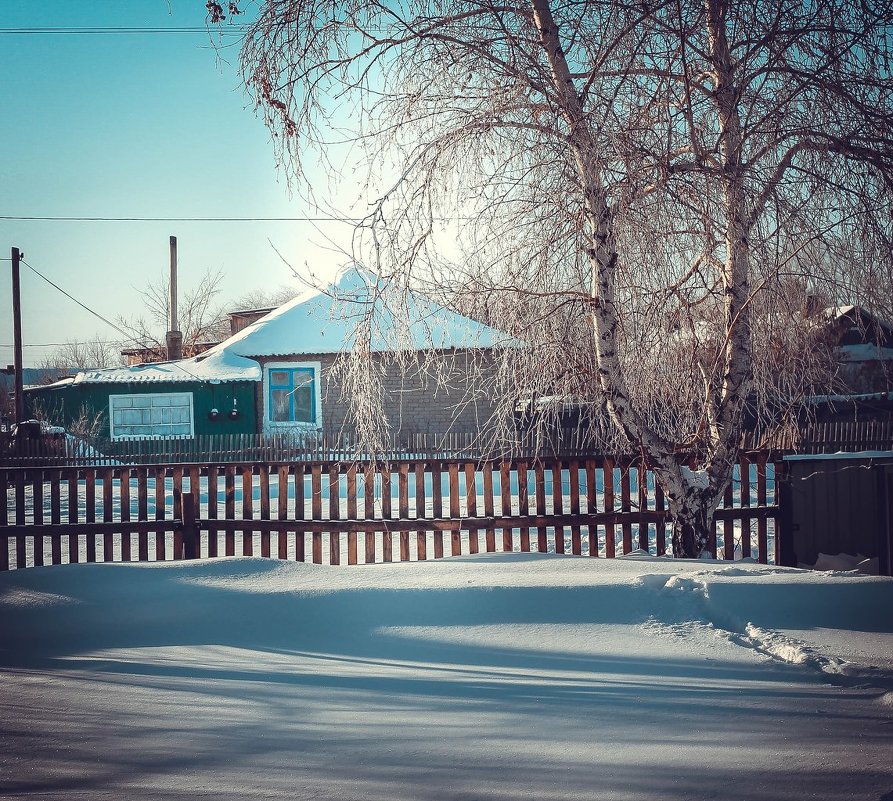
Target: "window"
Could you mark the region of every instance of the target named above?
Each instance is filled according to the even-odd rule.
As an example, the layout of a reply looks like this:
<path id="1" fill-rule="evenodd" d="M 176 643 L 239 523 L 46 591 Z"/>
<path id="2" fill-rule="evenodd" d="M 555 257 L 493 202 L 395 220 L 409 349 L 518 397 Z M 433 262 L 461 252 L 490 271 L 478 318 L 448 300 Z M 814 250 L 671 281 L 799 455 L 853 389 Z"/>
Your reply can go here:
<path id="1" fill-rule="evenodd" d="M 267 376 L 268 380 L 267 403 L 268 420 L 272 425 L 305 424 L 316 424 L 319 416 L 317 382 L 317 366 L 279 366 L 268 367 Z"/>
<path id="2" fill-rule="evenodd" d="M 169 393 L 163 394 L 109 395 L 109 408 L 110 430 L 112 439 L 153 438 L 168 436 L 193 437 L 193 393 Z"/>

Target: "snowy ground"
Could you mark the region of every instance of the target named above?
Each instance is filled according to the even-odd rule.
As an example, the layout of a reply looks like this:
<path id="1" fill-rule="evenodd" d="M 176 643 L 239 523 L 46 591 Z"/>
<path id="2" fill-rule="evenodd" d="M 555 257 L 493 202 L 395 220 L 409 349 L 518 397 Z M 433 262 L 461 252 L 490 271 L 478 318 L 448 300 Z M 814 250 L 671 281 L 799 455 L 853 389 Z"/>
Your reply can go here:
<path id="1" fill-rule="evenodd" d="M 893 580 L 842 573 L 813 573 L 768 566 L 628 558 L 613 560 L 510 554 L 414 563 L 335 568 L 256 559 L 223 559 L 194 563 L 77 565 L 29 569 L 0 575 L 0 798 L 122 799 L 798 799 L 893 799 Z"/>

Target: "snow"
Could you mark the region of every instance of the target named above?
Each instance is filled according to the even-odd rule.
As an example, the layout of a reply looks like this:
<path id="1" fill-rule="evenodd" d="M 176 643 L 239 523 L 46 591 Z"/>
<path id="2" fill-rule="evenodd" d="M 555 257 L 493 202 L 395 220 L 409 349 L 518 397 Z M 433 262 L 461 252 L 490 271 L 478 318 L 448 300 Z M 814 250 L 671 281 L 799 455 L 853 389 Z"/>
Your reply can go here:
<path id="1" fill-rule="evenodd" d="M 838 347 L 840 361 L 844 362 L 885 361 L 893 360 L 893 348 L 882 347 L 872 343 L 860 343 L 862 344 L 846 345 Z"/>
<path id="2" fill-rule="evenodd" d="M 121 383 L 180 382 L 195 381 L 215 383 L 225 381 L 261 381 L 261 366 L 255 361 L 223 349 L 216 349 L 200 356 L 176 361 L 140 364 L 125 367 L 105 368 L 79 372 L 74 378 L 68 378 L 47 386 L 43 389 L 58 389 L 84 383 Z"/>
<path id="3" fill-rule="evenodd" d="M 611 560 L 523 553 L 337 568 L 257 559 L 222 559 L 174 563 L 71 565 L 20 570 L 0 575 L 0 798 L 43 796 L 60 799 L 707 799 L 880 799 L 893 790 L 893 580 L 840 572 L 811 572 L 773 566 L 633 557 Z"/>
<path id="4" fill-rule="evenodd" d="M 216 381 L 261 381 L 260 364 L 250 357 L 337 353 L 352 348 L 356 328 L 365 313 L 372 309 L 374 329 L 370 345 L 371 351 L 482 348 L 516 344 L 507 335 L 437 304 L 412 291 L 398 299 L 393 289 L 370 273 L 350 268 L 331 286 L 323 290 L 300 295 L 198 356 L 182 360 L 85 371 L 50 386 L 58 388 L 81 383 Z M 401 312 L 395 313 L 395 306 L 401 306 Z"/>
<path id="5" fill-rule="evenodd" d="M 846 460 L 861 461 L 869 459 L 879 459 L 888 460 L 893 459 L 893 451 L 887 450 L 867 450 L 865 451 L 855 451 L 815 454 L 787 454 L 783 456 L 783 461 L 833 461 Z"/>
<path id="6" fill-rule="evenodd" d="M 706 470 L 693 470 L 686 466 L 682 466 L 682 471 L 683 477 L 688 485 L 694 489 L 705 490 L 709 487 L 709 476 Z"/>
<path id="7" fill-rule="evenodd" d="M 397 347 L 412 350 L 491 347 L 510 342 L 507 335 L 432 302 L 416 292 L 396 293 L 387 283 L 364 271 L 351 269 L 344 272 L 332 286 L 311 296 L 300 296 L 255 322 L 207 353 L 223 351 L 247 357 L 337 353 L 352 347 L 357 325 L 370 308 L 374 325 L 370 347 L 371 351 L 389 351 Z"/>

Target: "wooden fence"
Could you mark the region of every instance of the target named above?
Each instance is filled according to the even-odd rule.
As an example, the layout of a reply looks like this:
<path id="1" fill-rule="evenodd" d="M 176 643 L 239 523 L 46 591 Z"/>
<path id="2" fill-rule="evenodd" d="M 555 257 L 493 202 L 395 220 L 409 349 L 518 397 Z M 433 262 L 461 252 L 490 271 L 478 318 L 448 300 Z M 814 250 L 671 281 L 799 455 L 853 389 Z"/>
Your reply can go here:
<path id="1" fill-rule="evenodd" d="M 657 555 L 666 554 L 671 523 L 662 491 L 639 460 L 618 457 L 592 456 L 531 459 L 477 460 L 407 459 L 385 463 L 336 461 L 143 465 L 136 466 L 0 468 L 0 485 L 7 487 L 7 501 L 0 512 L 0 570 L 35 565 L 101 561 L 143 561 L 241 555 L 291 559 L 331 565 L 416 560 L 483 552 L 535 551 L 611 557 L 638 549 Z M 760 562 L 774 561 L 778 511 L 775 477 L 780 466 L 772 453 L 744 454 L 716 518 L 711 550 L 720 559 L 756 556 Z"/>
<path id="2" fill-rule="evenodd" d="M 363 461 L 373 458 L 366 445 L 349 432 L 320 430 L 306 433 L 207 435 L 188 438 L 164 437 L 141 440 L 100 440 L 89 442 L 62 434 L 31 439 L 16 440 L 10 435 L 0 435 L 0 467 L 164 465 L 176 463 L 248 463 Z M 476 432 L 404 432 L 373 456 L 380 461 L 420 458 L 445 460 L 514 457 L 531 461 L 540 456 L 584 457 L 607 446 L 599 430 L 582 428 L 553 429 L 539 438 L 532 432 L 518 432 L 511 439 L 489 439 Z M 742 444 L 744 449 L 812 453 L 893 449 L 893 421 L 848 421 L 819 423 L 781 428 L 768 432 L 748 432 Z"/>
<path id="3" fill-rule="evenodd" d="M 552 455 L 587 454 L 597 450 L 592 440 L 594 433 L 584 429 L 554 429 L 546 436 L 537 436 L 535 432 L 517 432 L 510 438 L 501 439 L 476 432 L 399 432 L 391 442 L 385 443 L 373 454 L 366 443 L 350 432 L 321 430 L 275 434 L 200 435 L 193 437 L 163 437 L 129 440 L 96 439 L 90 442 L 63 434 L 47 435 L 32 439 L 0 439 L 0 467 L 101 466 L 226 462 L 241 463 L 308 461 L 396 460 L 410 458 L 448 459 L 495 458 L 510 455 L 530 459 L 541 454 Z"/>

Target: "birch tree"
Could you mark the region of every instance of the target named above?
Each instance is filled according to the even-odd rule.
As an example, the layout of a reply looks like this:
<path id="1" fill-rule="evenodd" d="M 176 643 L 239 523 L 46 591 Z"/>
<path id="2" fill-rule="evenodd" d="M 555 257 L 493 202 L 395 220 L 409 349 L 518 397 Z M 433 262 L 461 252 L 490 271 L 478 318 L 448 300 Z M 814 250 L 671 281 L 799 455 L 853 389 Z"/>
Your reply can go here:
<path id="1" fill-rule="evenodd" d="M 352 257 L 398 286 L 422 288 L 486 310 L 489 320 L 525 344 L 507 351 L 496 380 L 507 414 L 525 392 L 581 399 L 603 409 L 631 446 L 643 453 L 668 497 L 676 556 L 697 556 L 706 549 L 714 511 L 731 479 L 747 404 L 762 416 L 829 379 L 809 343 L 810 327 L 794 287 L 848 302 L 859 301 L 860 271 L 889 277 L 893 146 L 891 139 L 891 5 L 881 0 L 752 0 L 734 3 L 723 0 L 349 0 L 262 0 L 241 54 L 245 80 L 273 133 L 281 164 L 305 195 L 320 202 L 324 177 L 352 185 L 369 206 L 354 235 Z M 346 145 L 354 169 L 344 174 Z"/>

